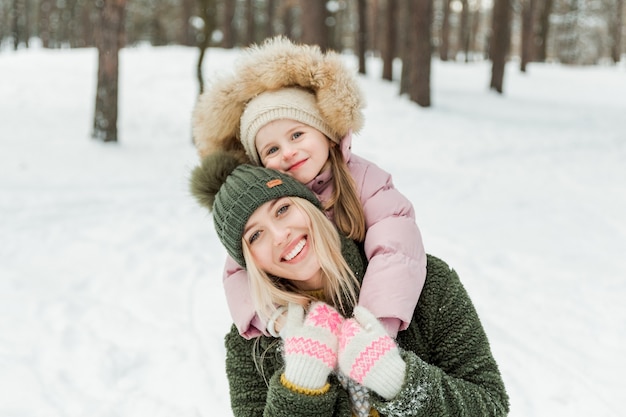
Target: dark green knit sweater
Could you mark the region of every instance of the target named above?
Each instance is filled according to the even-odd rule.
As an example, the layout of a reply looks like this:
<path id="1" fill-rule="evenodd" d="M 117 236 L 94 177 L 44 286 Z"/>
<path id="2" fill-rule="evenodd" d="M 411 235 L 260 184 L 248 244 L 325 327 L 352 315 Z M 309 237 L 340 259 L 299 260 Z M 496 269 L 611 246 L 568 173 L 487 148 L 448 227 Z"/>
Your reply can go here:
<path id="1" fill-rule="evenodd" d="M 500 373 L 491 352 L 487 338 L 472 303 L 455 272 L 439 259 L 428 255 L 426 281 L 409 328 L 398 334 L 397 341 L 407 366 L 406 378 L 400 393 L 389 402 L 372 393 L 372 405 L 382 416 L 397 417 L 410 416 L 463 417 L 505 416 L 508 412 L 508 399 Z M 330 377 L 331 390 L 323 395 L 309 396 L 293 392 L 282 385 L 279 378 L 283 368 L 281 340 L 268 337 L 247 340 L 238 334 L 234 325 L 226 338 L 226 369 L 230 387 L 231 405 L 235 417 L 251 416 L 280 417 L 318 416 L 352 416 L 348 395 L 334 376 Z M 362 278 L 362 270 L 354 263 L 355 257 L 345 256 Z"/>

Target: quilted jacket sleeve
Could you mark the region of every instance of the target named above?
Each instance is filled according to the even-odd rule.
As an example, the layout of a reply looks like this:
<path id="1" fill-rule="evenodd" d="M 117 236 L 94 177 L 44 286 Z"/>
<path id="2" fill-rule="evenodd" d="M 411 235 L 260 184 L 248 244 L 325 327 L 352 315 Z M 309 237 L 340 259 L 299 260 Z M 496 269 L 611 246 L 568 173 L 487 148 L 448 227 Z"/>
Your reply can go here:
<path id="1" fill-rule="evenodd" d="M 413 206 L 407 198 L 395 188 L 391 175 L 374 164 L 352 154 L 350 167 L 359 189 L 365 215 L 367 232 L 364 244 L 365 254 L 369 262 L 362 284 L 359 300 L 359 304 L 369 310 L 379 319 L 390 318 L 401 319 L 400 331 L 408 327 L 425 281 L 426 269 L 426 256 L 421 234 L 416 222 Z"/>

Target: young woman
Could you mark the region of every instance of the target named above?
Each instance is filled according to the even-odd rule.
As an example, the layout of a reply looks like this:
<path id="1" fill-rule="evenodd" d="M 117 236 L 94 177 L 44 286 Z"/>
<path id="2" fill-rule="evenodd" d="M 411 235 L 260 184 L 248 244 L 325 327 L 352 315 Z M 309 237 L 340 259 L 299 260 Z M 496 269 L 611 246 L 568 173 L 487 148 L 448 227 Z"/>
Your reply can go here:
<path id="1" fill-rule="evenodd" d="M 508 397 L 485 333 L 471 301 L 455 273 L 442 260 L 428 256 L 426 283 L 408 328 L 392 339 L 375 316 L 366 309 L 355 305 L 366 261 L 353 241 L 342 238 L 322 212 L 320 204 L 307 188 L 289 176 L 266 168 L 238 164 L 228 154 L 209 155 L 192 173 L 191 190 L 200 203 L 212 210 L 216 232 L 231 257 L 247 270 L 255 305 L 259 314 L 270 314 L 281 306 L 287 309 L 287 319 L 277 339 L 268 335 L 246 340 L 234 326 L 226 338 L 226 369 L 230 387 L 231 405 L 235 416 L 439 416 L 505 416 L 508 412 Z"/>

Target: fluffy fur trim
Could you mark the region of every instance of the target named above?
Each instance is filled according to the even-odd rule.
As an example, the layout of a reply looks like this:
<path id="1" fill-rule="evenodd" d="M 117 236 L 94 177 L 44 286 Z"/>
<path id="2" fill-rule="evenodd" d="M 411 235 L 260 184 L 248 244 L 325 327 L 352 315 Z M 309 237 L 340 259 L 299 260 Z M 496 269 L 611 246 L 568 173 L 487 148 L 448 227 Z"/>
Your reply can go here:
<path id="1" fill-rule="evenodd" d="M 262 45 L 256 45 L 244 50 L 235 65 L 234 72 L 228 76 L 216 77 L 208 88 L 198 99 L 192 115 L 192 129 L 194 141 L 201 158 L 218 150 L 225 150 L 236 153 L 240 160 L 246 160 L 245 152 L 240 141 L 240 119 L 247 102 L 262 92 L 287 87 L 297 86 L 308 89 L 315 94 L 320 113 L 339 138 L 344 136 L 351 130 L 356 133 L 362 128 L 364 120 L 362 110 L 365 104 L 355 75 L 345 64 L 340 55 L 331 51 L 324 53 L 316 46 L 295 44 L 283 36 L 266 40 Z"/>

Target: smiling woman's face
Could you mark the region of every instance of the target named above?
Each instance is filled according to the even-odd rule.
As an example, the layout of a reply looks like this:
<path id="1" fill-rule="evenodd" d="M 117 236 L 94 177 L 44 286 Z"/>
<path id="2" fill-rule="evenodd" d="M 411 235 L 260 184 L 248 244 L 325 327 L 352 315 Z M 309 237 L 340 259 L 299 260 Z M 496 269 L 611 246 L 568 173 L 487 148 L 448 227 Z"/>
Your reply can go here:
<path id="1" fill-rule="evenodd" d="M 269 274 L 294 281 L 295 286 L 304 290 L 313 290 L 322 288 L 321 270 L 319 262 L 312 246 L 312 238 L 310 234 L 310 219 L 294 204 L 290 198 L 284 197 L 266 203 L 259 207 L 251 216 L 246 224 L 243 237 L 258 268 Z"/>

